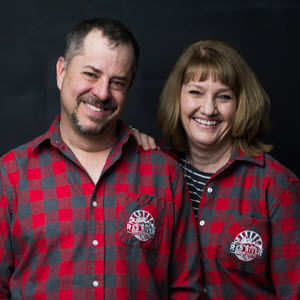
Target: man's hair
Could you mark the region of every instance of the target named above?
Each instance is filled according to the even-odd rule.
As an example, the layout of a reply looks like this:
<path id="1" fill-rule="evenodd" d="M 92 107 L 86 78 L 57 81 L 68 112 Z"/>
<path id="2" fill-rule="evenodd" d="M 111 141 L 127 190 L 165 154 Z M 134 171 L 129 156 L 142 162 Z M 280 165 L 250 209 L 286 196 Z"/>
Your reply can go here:
<path id="1" fill-rule="evenodd" d="M 93 30 L 97 30 L 101 31 L 102 35 L 108 39 L 114 46 L 123 45 L 131 45 L 133 49 L 134 54 L 134 58 L 132 68 L 132 79 L 134 78 L 137 68 L 139 57 L 139 47 L 137 42 L 132 33 L 120 22 L 112 19 L 106 18 L 95 18 L 86 20 L 81 23 L 74 26 L 72 30 L 68 33 L 66 43 L 65 51 L 64 56 L 65 56 L 66 68 L 68 67 L 71 61 L 74 56 L 79 54 L 82 50 L 83 45 L 85 37 Z"/>
<path id="2" fill-rule="evenodd" d="M 213 40 L 197 41 L 187 48 L 182 54 L 174 66 L 168 78 L 160 98 L 158 114 L 158 120 L 162 130 L 162 135 L 169 146 L 174 150 L 180 152 L 188 151 L 187 137 L 180 120 L 180 98 L 182 85 L 192 81 L 204 81 L 211 75 L 213 80 L 219 80 L 222 84 L 226 85 L 234 92 L 237 99 L 237 110 L 233 120 L 231 133 L 234 147 L 238 150 L 240 149 L 245 153 L 249 155 L 255 155 L 265 151 L 270 151 L 272 146 L 265 144 L 259 140 L 269 129 L 269 118 L 270 100 L 256 76 L 241 56 L 230 46 L 221 41 Z"/>

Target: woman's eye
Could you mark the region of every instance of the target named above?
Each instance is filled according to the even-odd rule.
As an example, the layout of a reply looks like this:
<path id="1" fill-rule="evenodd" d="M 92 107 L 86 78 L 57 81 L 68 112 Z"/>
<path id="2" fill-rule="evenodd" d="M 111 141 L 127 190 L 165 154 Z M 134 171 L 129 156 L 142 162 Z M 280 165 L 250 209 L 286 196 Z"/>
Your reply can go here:
<path id="1" fill-rule="evenodd" d="M 220 95 L 219 97 L 224 100 L 230 100 L 233 98 L 229 95 L 225 94 L 224 95 Z"/>
<path id="2" fill-rule="evenodd" d="M 199 91 L 195 90 L 190 90 L 189 92 L 190 94 L 199 95 L 201 94 Z"/>

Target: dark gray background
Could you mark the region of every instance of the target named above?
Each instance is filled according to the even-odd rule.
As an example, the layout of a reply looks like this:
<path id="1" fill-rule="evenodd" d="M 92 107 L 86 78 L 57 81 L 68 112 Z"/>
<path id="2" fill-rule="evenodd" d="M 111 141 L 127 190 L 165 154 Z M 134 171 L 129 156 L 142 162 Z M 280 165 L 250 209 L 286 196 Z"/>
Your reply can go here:
<path id="1" fill-rule="evenodd" d="M 1 102 L 0 119 L 1 155 L 17 145 L 24 143 L 41 134 L 48 129 L 53 119 L 59 112 L 59 96 L 56 84 L 55 65 L 58 57 L 63 54 L 66 33 L 76 23 L 84 19 L 99 16 L 112 17 L 124 22 L 137 38 L 141 48 L 141 58 L 137 78 L 128 96 L 126 109 L 123 116 L 124 121 L 156 137 L 160 136 L 156 119 L 157 101 L 163 85 L 173 65 L 181 52 L 190 44 L 200 39 L 215 38 L 223 40 L 237 49 L 248 62 L 260 79 L 271 99 L 272 105 L 271 116 L 272 130 L 265 140 L 275 146 L 272 155 L 300 176 L 300 161 L 298 157 L 300 118 L 298 111 L 299 105 L 299 73 L 300 69 L 299 46 L 300 0 L 232 0 L 228 1 L 214 0 L 197 1 L 157 0 L 146 1 L 140 0 L 114 0 L 80 1 L 48 0 L 24 1 L 2 0 L 0 6 L 0 34 L 1 38 L 0 57 L 0 80 Z"/>

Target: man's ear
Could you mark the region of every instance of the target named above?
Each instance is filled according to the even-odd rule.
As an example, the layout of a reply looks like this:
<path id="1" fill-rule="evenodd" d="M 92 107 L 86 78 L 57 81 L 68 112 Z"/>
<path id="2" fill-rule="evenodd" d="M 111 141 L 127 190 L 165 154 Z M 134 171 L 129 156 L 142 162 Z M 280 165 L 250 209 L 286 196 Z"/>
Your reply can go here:
<path id="1" fill-rule="evenodd" d="M 64 57 L 59 57 L 59 58 L 56 65 L 56 73 L 57 85 L 59 89 L 60 91 L 62 86 L 63 81 L 66 71 L 66 65 Z"/>

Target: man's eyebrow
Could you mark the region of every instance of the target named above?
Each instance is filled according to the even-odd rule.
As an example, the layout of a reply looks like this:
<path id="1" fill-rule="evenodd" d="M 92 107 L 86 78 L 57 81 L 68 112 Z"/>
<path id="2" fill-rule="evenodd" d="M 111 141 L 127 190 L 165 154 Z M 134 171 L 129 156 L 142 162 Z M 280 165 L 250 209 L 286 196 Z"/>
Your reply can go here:
<path id="1" fill-rule="evenodd" d="M 92 69 L 95 73 L 100 74 L 98 73 L 102 73 L 101 70 L 94 67 L 90 65 L 86 65 L 85 67 L 84 65 L 84 68 L 88 68 Z M 128 80 L 128 76 L 113 76 L 114 79 L 122 80 L 126 81 Z"/>
<path id="2" fill-rule="evenodd" d="M 124 76 L 123 77 L 121 76 L 115 76 L 112 78 L 120 80 L 124 80 L 124 81 L 128 80 L 128 77 Z"/>
<path id="3" fill-rule="evenodd" d="M 89 65 L 85 65 L 87 66 L 84 66 L 84 68 L 89 68 L 93 70 L 93 71 L 97 73 L 101 73 L 101 70 Z"/>

